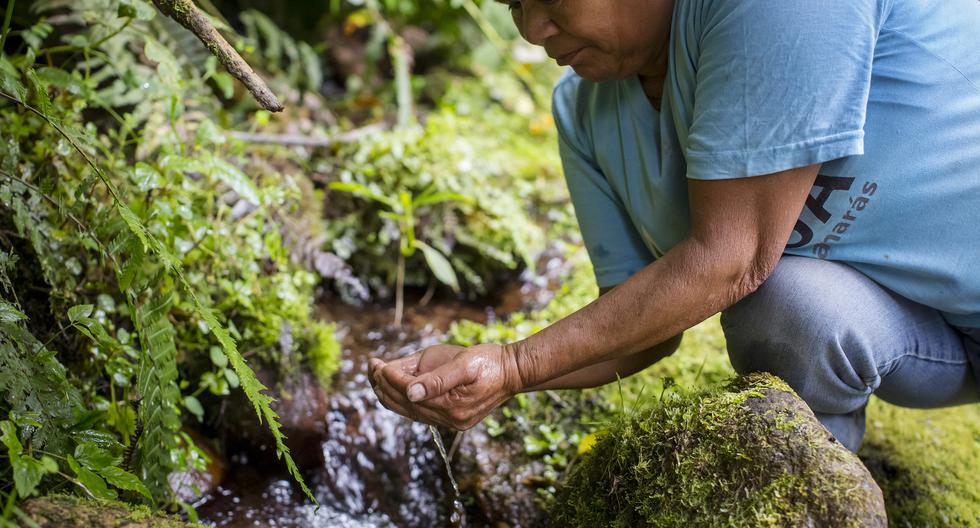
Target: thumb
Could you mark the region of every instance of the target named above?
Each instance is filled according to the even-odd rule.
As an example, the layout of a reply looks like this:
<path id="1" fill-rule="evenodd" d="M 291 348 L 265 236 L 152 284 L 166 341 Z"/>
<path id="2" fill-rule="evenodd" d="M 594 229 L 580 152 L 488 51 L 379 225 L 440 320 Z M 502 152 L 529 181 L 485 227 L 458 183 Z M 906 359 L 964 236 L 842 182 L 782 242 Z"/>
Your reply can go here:
<path id="1" fill-rule="evenodd" d="M 454 360 L 444 364 L 429 372 L 418 376 L 412 384 L 407 388 L 407 395 L 410 401 L 415 402 L 431 399 L 441 395 L 461 385 L 465 385 L 474 381 L 465 361 Z"/>

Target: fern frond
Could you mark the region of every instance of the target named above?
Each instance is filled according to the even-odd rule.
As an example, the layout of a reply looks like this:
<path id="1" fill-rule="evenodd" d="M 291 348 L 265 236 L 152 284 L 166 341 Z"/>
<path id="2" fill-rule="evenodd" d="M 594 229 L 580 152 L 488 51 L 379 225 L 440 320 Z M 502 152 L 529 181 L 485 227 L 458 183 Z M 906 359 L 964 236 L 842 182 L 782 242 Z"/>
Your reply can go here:
<path id="1" fill-rule="evenodd" d="M 139 442 L 139 463 L 142 480 L 157 498 L 170 494 L 167 478 L 172 467 L 171 452 L 177 448 L 176 436 L 180 423 L 177 407 L 180 397 L 180 391 L 177 383 L 176 348 L 174 343 L 175 331 L 167 317 L 173 294 L 158 296 L 150 302 L 132 311 L 134 324 L 138 332 L 142 350 L 137 379 L 137 388 L 142 398 L 139 414 L 144 430 Z"/>
<path id="2" fill-rule="evenodd" d="M 283 460 L 290 474 L 300 486 L 304 494 L 315 504 L 320 505 L 303 479 L 298 468 L 292 458 L 289 449 L 285 444 L 286 436 L 282 433 L 278 415 L 270 406 L 275 399 L 263 391 L 268 390 L 256 377 L 253 370 L 248 366 L 238 349 L 236 343 L 225 328 L 221 325 L 212 311 L 203 305 L 195 293 L 187 288 L 197 315 L 205 322 L 221 345 L 223 350 L 233 369 L 240 379 L 240 386 L 252 404 L 261 423 L 264 419 L 276 442 L 277 457 Z"/>

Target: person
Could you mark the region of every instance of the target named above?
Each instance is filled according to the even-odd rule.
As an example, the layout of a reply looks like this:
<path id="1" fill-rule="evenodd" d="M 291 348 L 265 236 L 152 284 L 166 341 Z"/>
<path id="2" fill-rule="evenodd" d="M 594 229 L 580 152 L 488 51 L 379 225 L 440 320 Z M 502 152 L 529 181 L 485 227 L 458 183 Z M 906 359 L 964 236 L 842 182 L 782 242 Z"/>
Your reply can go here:
<path id="1" fill-rule="evenodd" d="M 501 403 L 521 391 L 594 386 L 626 376 L 673 352 L 683 331 L 721 311 L 730 359 L 737 372 L 769 371 L 787 380 L 837 439 L 857 451 L 864 433 L 864 409 L 872 393 L 896 405 L 930 408 L 980 401 L 980 238 L 980 60 L 980 4 L 975 0 L 860 0 L 821 2 L 798 0 L 506 0 L 522 36 L 571 69 L 555 86 L 553 104 L 566 180 L 601 293 L 594 302 L 527 339 L 503 345 L 481 344 L 463 349 L 440 345 L 391 363 L 371 361 L 376 390 L 384 406 L 413 419 L 460 430 L 471 427 Z"/>

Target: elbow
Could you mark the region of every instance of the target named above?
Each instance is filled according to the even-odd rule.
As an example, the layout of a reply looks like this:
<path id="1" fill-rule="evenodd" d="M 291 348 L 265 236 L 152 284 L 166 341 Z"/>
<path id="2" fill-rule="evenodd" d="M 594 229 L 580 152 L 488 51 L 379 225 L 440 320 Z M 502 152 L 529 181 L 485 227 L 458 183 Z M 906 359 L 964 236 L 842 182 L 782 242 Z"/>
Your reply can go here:
<path id="1" fill-rule="evenodd" d="M 688 280 L 696 283 L 707 291 L 717 303 L 716 309 L 724 310 L 761 287 L 773 272 L 782 254 L 783 245 L 765 243 L 757 239 L 745 239 L 738 237 L 695 237 L 690 238 L 687 248 L 688 263 L 702 263 L 694 267 L 697 271 Z"/>
<path id="2" fill-rule="evenodd" d="M 774 270 L 781 255 L 781 251 L 757 251 L 739 260 L 727 273 L 728 295 L 728 306 L 736 303 L 745 297 L 759 289 L 770 276 Z"/>

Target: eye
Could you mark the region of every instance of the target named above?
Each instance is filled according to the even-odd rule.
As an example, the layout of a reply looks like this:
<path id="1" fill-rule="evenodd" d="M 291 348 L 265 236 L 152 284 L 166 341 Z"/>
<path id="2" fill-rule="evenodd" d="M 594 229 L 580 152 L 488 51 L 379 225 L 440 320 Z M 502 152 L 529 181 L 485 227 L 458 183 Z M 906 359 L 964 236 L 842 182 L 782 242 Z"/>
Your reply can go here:
<path id="1" fill-rule="evenodd" d="M 521 1 L 519 0 L 514 0 L 507 2 L 508 9 L 512 12 L 516 11 L 521 9 Z"/>

